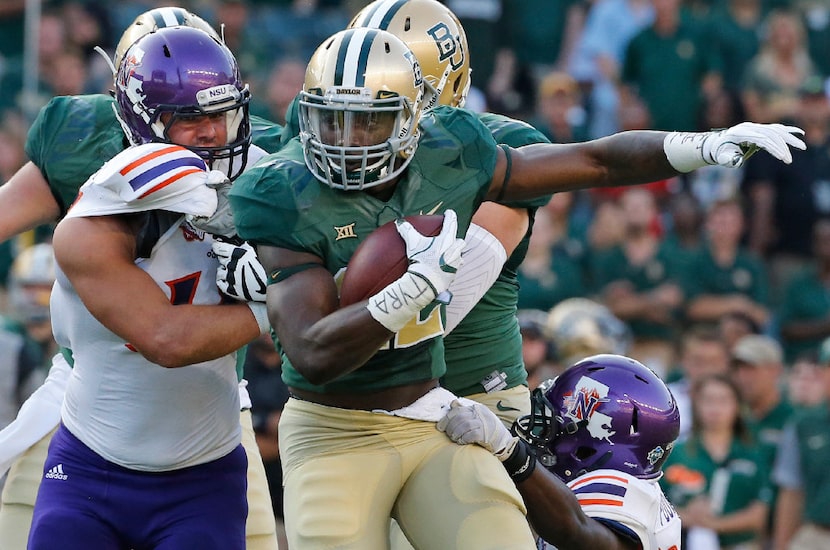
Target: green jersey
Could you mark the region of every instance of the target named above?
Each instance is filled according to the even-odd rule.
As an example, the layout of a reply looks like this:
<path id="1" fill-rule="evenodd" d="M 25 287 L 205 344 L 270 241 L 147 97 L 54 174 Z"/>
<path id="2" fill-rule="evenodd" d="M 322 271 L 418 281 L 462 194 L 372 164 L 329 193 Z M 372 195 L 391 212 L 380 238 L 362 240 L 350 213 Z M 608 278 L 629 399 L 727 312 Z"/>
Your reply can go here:
<path id="1" fill-rule="evenodd" d="M 254 243 L 310 253 L 320 258 L 333 277 L 343 270 L 360 242 L 376 228 L 399 217 L 454 209 L 458 215 L 459 234 L 464 234 L 476 209 L 487 194 L 496 164 L 497 146 L 489 130 L 471 113 L 460 109 L 438 108 L 422 119 L 419 146 L 391 198 L 384 202 L 367 193 L 336 191 L 315 178 L 305 165 L 301 143 L 296 137 L 278 153 L 267 157 L 237 180 L 229 194 L 239 236 Z M 283 377 L 287 385 L 321 393 L 368 392 L 440 377 L 446 372 L 440 312 L 434 309 L 423 313 L 391 338 L 387 345 L 360 368 L 325 385 L 312 385 L 295 369 L 284 353 Z"/>
<path id="2" fill-rule="evenodd" d="M 29 158 L 39 169 L 46 180 L 63 216 L 74 200 L 81 185 L 107 161 L 127 147 L 128 143 L 114 112 L 115 104 L 114 99 L 106 94 L 55 97 L 41 109 L 28 134 L 25 149 Z"/>
<path id="3" fill-rule="evenodd" d="M 786 284 L 784 295 L 779 311 L 780 326 L 785 330 L 792 323 L 805 322 L 822 323 L 830 313 L 830 293 L 827 289 L 823 278 L 816 265 L 810 265 L 792 277 Z M 824 338 L 824 335 L 807 339 L 784 339 L 785 349 L 787 362 L 792 362 L 800 355 L 818 348 Z"/>
<path id="4" fill-rule="evenodd" d="M 722 497 L 719 502 L 713 502 L 716 514 L 728 514 L 741 510 L 757 500 L 770 504 L 771 500 L 771 491 L 768 475 L 757 446 L 734 440 L 728 455 L 723 461 L 716 461 L 703 447 L 699 437 L 693 436 L 674 448 L 663 467 L 664 475 L 660 480 L 660 484 L 670 502 L 679 508 L 685 506 L 695 497 L 708 494 L 711 498 L 721 493 Z M 751 531 L 719 535 L 720 545 L 726 547 L 753 539 L 758 535 Z"/>
<path id="5" fill-rule="evenodd" d="M 718 264 L 715 260 L 709 247 L 705 245 L 695 256 L 691 263 L 691 270 L 684 279 L 684 286 L 689 300 L 702 294 L 723 294 L 740 293 L 763 305 L 768 305 L 768 281 L 764 265 L 757 257 L 744 250 L 740 250 L 731 265 L 725 266 Z"/>
<path id="6" fill-rule="evenodd" d="M 828 465 L 830 461 L 830 406 L 825 403 L 812 409 L 805 409 L 796 417 L 795 422 L 799 450 L 801 477 L 803 481 L 804 499 L 804 520 L 826 527 L 830 525 L 830 469 Z"/>
<path id="7" fill-rule="evenodd" d="M 468 314 L 444 340 L 447 373 L 441 381 L 442 385 L 457 395 L 469 395 L 485 391 L 484 380 L 503 380 L 496 386 L 485 386 L 489 388 L 505 389 L 526 383 L 527 374 L 522 358 L 521 336 L 516 313 L 519 285 L 517 277 L 517 268 L 526 255 L 530 234 L 530 229 L 508 259 L 495 282 Z M 536 143 L 549 143 L 546 137 L 528 124 L 500 115 L 485 113 L 477 116 L 484 123 L 497 143 L 515 147 Z M 551 197 L 543 196 L 529 204 L 530 222 L 532 226 L 534 209 L 545 204 Z"/>
<path id="8" fill-rule="evenodd" d="M 672 262 L 671 249 L 664 243 L 660 243 L 655 255 L 639 265 L 630 262 L 623 245 L 616 245 L 607 250 L 598 252 L 593 261 L 594 280 L 601 291 L 610 284 L 625 280 L 632 285 L 634 292 L 644 293 L 657 288 L 664 284 L 679 280 L 680 273 Z M 675 337 L 675 329 L 680 311 L 676 310 L 674 319 L 668 323 L 660 323 L 639 319 L 633 319 L 628 321 L 634 336 L 640 338 L 662 339 L 669 340 Z"/>

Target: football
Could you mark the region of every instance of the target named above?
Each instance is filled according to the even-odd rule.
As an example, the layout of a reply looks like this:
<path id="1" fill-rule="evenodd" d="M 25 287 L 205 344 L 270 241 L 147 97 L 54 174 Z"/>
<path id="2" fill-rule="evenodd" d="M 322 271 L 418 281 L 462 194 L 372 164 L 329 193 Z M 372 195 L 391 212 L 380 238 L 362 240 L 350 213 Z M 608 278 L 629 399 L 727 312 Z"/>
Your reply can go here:
<path id="1" fill-rule="evenodd" d="M 373 231 L 356 249 L 349 262 L 340 287 L 340 303 L 342 307 L 364 300 L 378 292 L 402 276 L 406 271 L 408 264 L 404 243 L 393 221 L 385 224 Z M 443 221 L 443 214 L 435 215 L 414 215 L 405 217 L 422 235 L 435 236 L 441 232 Z"/>

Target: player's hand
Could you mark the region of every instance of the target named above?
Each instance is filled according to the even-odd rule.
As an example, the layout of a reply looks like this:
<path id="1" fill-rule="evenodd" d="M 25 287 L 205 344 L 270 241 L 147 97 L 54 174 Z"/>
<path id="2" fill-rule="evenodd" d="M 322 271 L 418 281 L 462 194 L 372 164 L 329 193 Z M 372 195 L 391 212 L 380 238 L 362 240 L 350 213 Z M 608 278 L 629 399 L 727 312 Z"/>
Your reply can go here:
<path id="1" fill-rule="evenodd" d="M 457 237 L 457 216 L 453 210 L 446 210 L 444 214 L 444 218 L 441 232 L 435 237 L 424 236 L 420 233 L 408 222 L 402 219 L 396 220 L 396 228 L 406 244 L 406 254 L 409 259 L 410 264 L 407 271 L 423 278 L 433 289 L 436 297 L 445 293 L 463 262 L 461 253 L 464 246 L 464 240 Z"/>
<path id="2" fill-rule="evenodd" d="M 802 150 L 806 149 L 805 142 L 798 136 L 803 136 L 804 132 L 801 128 L 779 124 L 763 124 L 748 122 L 744 122 L 725 130 L 714 132 L 704 141 L 702 153 L 705 161 L 709 164 L 715 164 L 728 167 L 739 167 L 753 154 L 759 149 L 763 149 L 776 158 L 787 164 L 792 163 L 792 154 L 789 147 L 793 147 Z"/>
<path id="3" fill-rule="evenodd" d="M 437 429 L 445 433 L 454 442 L 460 444 L 477 444 L 483 447 L 503 461 L 510 456 L 518 441 L 517 437 L 513 436 L 498 417 L 487 407 L 479 402 L 471 405 L 463 405 L 457 400 L 453 400 L 448 412 L 437 424 Z"/>
<path id="4" fill-rule="evenodd" d="M 210 217 L 188 215 L 187 220 L 192 226 L 217 236 L 230 237 L 234 236 L 236 232 L 228 196 L 232 183 L 223 172 L 216 170 L 211 170 L 208 174 L 207 186 L 216 190 L 218 203 L 216 211 Z"/>
<path id="5" fill-rule="evenodd" d="M 267 279 L 265 270 L 257 258 L 254 248 L 249 243 L 234 244 L 217 238 L 211 246 L 220 264 L 217 270 L 217 286 L 225 294 L 241 301 L 252 302 L 266 302 Z"/>

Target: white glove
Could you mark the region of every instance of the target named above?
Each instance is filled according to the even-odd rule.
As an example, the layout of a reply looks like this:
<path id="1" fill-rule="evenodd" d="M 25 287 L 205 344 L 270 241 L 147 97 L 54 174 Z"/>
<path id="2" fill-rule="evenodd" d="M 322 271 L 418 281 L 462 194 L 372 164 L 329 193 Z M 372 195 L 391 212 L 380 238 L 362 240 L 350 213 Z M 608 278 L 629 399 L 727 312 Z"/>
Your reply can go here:
<path id="1" fill-rule="evenodd" d="M 518 442 L 518 438 L 512 435 L 499 418 L 487 407 L 479 402 L 471 405 L 463 405 L 457 400 L 453 400 L 449 411 L 436 425 L 438 430 L 444 432 L 454 442 L 460 444 L 477 444 L 483 447 L 503 461 L 510 456 Z"/>
<path id="2" fill-rule="evenodd" d="M 778 124 L 761 124 L 749 122 L 744 122 L 723 131 L 717 132 L 704 143 L 704 159 L 709 163 L 729 167 L 738 167 L 760 148 L 765 150 L 773 156 L 787 164 L 792 163 L 792 155 L 788 145 L 800 149 L 806 149 L 805 143 L 794 134 L 804 135 L 804 131 L 797 127 Z"/>
<path id="3" fill-rule="evenodd" d="M 700 133 L 672 132 L 667 135 L 664 141 L 664 150 L 671 165 L 680 172 L 688 172 L 706 165 L 719 165 L 732 168 L 740 167 L 747 159 L 759 149 L 763 149 L 779 160 L 788 164 L 792 163 L 792 154 L 789 147 L 805 150 L 807 145 L 797 136 L 805 134 L 803 130 L 797 127 L 778 124 L 762 124 L 745 122 L 724 130 Z"/>
<path id="4" fill-rule="evenodd" d="M 258 260 L 254 248 L 246 242 L 237 245 L 225 241 L 215 240 L 212 246 L 220 265 L 217 269 L 216 280 L 217 285 L 223 293 L 238 300 L 248 302 L 252 301 L 261 302 L 266 302 L 267 278 L 265 270 Z"/>
<path id="5" fill-rule="evenodd" d="M 457 215 L 452 209 L 444 212 L 444 218 L 441 232 L 435 237 L 424 236 L 420 233 L 408 222 L 404 220 L 396 220 L 396 227 L 406 245 L 406 254 L 410 262 L 407 271 L 420 276 L 431 286 L 435 293 L 433 299 L 446 291 L 463 263 L 462 252 L 465 243 L 463 239 L 457 238 Z"/>
<path id="6" fill-rule="evenodd" d="M 196 228 L 215 235 L 229 237 L 236 235 L 236 231 L 230 206 L 228 196 L 232 183 L 223 172 L 216 170 L 211 170 L 208 174 L 207 186 L 216 190 L 218 203 L 216 211 L 210 217 L 187 215 L 186 219 L 189 223 Z"/>
<path id="7" fill-rule="evenodd" d="M 396 227 L 405 243 L 407 256 L 410 262 L 407 272 L 402 276 L 368 299 L 367 308 L 374 319 L 392 332 L 398 332 L 419 312 L 437 299 L 445 303 L 449 303 L 451 296 L 447 290 L 463 260 L 461 254 L 465 241 L 456 237 L 457 225 L 457 217 L 454 211 L 448 209 L 444 214 L 442 229 L 438 236 L 432 237 L 421 235 L 408 221 L 396 220 Z"/>

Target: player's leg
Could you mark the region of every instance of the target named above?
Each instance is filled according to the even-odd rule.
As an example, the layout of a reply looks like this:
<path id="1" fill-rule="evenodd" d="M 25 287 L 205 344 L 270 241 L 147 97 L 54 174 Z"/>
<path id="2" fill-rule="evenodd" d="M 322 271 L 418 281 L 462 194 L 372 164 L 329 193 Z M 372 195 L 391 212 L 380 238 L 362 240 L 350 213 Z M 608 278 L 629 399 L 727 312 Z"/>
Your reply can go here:
<path id="1" fill-rule="evenodd" d="M 274 513 L 264 466 L 255 437 L 250 409 L 245 409 L 240 414 L 240 423 L 242 431 L 242 445 L 246 452 L 248 460 L 248 486 L 247 490 L 248 510 L 248 516 L 246 526 L 246 550 L 278 550 L 278 545 Z"/>
<path id="2" fill-rule="evenodd" d="M 162 476 L 140 473 L 130 475 L 142 484 L 133 486 L 137 499 L 144 495 L 163 495 L 148 515 L 149 519 L 141 525 L 140 547 L 158 550 L 246 550 L 245 530 L 247 511 L 246 481 L 247 459 L 244 448 L 240 445 L 226 456 L 211 462 L 167 473 Z"/>
<path id="3" fill-rule="evenodd" d="M 442 442 L 440 432 L 435 435 L 436 444 L 432 454 L 418 466 L 408 478 L 398 499 L 393 513 L 415 548 L 466 548 L 502 550 L 537 548 L 525 516 L 526 511 L 520 495 L 499 461 L 483 448 L 474 445 L 464 446 L 456 445 L 444 437 Z"/>
<path id="4" fill-rule="evenodd" d="M 42 479 L 38 492 L 27 545 L 28 550 L 50 550 L 57 548 L 68 550 L 85 550 L 91 548 L 106 550 L 120 550 L 123 546 L 107 518 L 109 493 L 106 472 L 102 467 L 105 462 L 82 444 L 61 425 L 53 436 L 41 475 Z"/>
<path id="5" fill-rule="evenodd" d="M 380 414 L 321 406 L 290 398 L 282 413 L 279 427 L 284 476 L 285 525 L 289 547 L 307 550 L 330 548 L 362 550 L 389 548 L 389 519 L 393 502 L 400 488 L 402 476 L 400 454 L 387 441 L 386 434 L 400 424 L 400 419 Z"/>
<path id="6" fill-rule="evenodd" d="M 0 505 L 0 548 L 7 550 L 26 550 L 29 531 L 38 490 L 44 471 L 44 466 L 50 441 L 55 430 L 51 432 L 28 450 L 15 461 L 9 471 L 2 493 L 2 501 Z"/>

